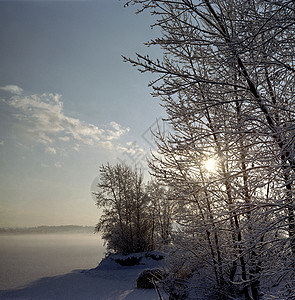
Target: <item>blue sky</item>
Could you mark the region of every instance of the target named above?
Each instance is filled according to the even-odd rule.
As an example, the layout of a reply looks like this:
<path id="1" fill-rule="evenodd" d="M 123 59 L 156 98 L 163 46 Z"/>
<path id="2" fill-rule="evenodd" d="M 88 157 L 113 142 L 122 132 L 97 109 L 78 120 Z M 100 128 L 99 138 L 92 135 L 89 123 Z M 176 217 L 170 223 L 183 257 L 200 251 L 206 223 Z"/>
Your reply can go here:
<path id="1" fill-rule="evenodd" d="M 0 226 L 28 226 L 70 224 L 95 225 L 99 217 L 99 213 L 91 196 L 91 190 L 101 164 L 125 161 L 130 164 L 134 163 L 141 164 L 152 146 L 152 139 L 148 131 L 157 119 L 164 115 L 158 101 L 150 95 L 151 89 L 146 86 L 152 77 L 140 73 L 128 63 L 124 63 L 121 55 L 134 57 L 136 52 L 157 54 L 157 50 L 147 48 L 142 44 L 155 35 L 155 31 L 150 29 L 151 18 L 148 14 L 135 15 L 135 8 L 123 8 L 124 1 L 111 0 L 81 1 L 11 1 L 0 1 L 0 146 Z"/>

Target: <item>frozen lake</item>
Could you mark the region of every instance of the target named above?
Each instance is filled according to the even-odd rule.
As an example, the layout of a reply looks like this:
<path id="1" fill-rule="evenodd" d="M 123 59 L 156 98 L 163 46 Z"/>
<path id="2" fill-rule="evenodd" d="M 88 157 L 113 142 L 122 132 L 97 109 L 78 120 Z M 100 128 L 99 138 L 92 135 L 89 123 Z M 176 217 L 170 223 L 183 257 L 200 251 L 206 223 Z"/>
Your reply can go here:
<path id="1" fill-rule="evenodd" d="M 76 269 L 88 269 L 96 267 L 100 261 L 104 256 L 105 249 L 103 247 L 103 242 L 98 234 L 84 233 L 60 233 L 56 234 L 30 234 L 8 235 L 0 235 L 0 290 L 9 289 L 19 287 L 41 278 L 64 274 L 68 273 Z"/>

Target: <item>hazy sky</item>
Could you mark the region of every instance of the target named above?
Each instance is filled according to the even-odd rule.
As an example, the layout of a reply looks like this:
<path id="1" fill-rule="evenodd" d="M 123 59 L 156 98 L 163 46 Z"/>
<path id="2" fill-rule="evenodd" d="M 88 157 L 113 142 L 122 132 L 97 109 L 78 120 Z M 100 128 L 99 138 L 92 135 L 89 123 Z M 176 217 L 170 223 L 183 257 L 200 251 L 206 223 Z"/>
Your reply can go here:
<path id="1" fill-rule="evenodd" d="M 99 213 L 91 196 L 91 190 L 101 164 L 109 162 L 113 164 L 123 159 L 128 163 L 140 162 L 146 155 L 151 147 L 152 139 L 148 130 L 163 113 L 157 99 L 151 97 L 147 83 L 151 78 L 147 75 L 142 75 L 131 65 L 123 62 L 121 55 L 134 57 L 136 52 L 147 53 L 151 50 L 142 45 L 156 33 L 149 27 L 151 20 L 147 14 L 135 15 L 135 8 L 123 8 L 124 1 L 110 0 L 82 1 L 27 1 L 1 0 L 0 5 L 0 140 L 0 226 L 25 226 L 70 224 L 95 225 L 99 217 Z"/>

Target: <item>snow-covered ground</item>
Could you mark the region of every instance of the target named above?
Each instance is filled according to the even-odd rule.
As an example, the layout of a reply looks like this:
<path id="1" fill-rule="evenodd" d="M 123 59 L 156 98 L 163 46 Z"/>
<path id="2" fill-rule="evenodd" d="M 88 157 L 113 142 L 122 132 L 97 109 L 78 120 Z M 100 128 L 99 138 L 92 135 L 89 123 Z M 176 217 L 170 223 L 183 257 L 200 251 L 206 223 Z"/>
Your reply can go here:
<path id="1" fill-rule="evenodd" d="M 155 260 L 142 254 L 137 254 L 138 257 L 142 257 L 139 265 L 129 266 L 122 266 L 113 260 L 123 258 L 122 256 L 110 256 L 102 261 L 97 268 L 86 270 L 76 270 L 68 274 L 57 276 L 43 278 L 18 289 L 8 290 L 0 292 L 0 299 L 40 299 L 44 300 L 49 299 L 56 300 L 75 299 L 88 300 L 86 299 L 109 300 L 147 300 L 158 299 L 157 292 L 153 289 L 140 289 L 136 288 L 136 280 L 139 274 L 145 269 L 150 269 L 161 266 L 164 260 Z"/>

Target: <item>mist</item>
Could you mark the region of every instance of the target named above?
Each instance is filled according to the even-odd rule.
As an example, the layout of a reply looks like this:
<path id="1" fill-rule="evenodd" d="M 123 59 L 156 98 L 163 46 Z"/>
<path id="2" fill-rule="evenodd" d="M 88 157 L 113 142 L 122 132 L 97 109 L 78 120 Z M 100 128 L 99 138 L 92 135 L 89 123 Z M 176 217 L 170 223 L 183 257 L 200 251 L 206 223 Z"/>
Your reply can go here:
<path id="1" fill-rule="evenodd" d="M 40 278 L 54 276 L 69 273 L 76 269 L 88 269 L 96 267 L 100 261 L 104 256 L 105 249 L 99 234 L 87 233 L 48 233 L 46 234 L 20 234 L 0 235 L 0 290 L 14 288 L 26 285 Z"/>

